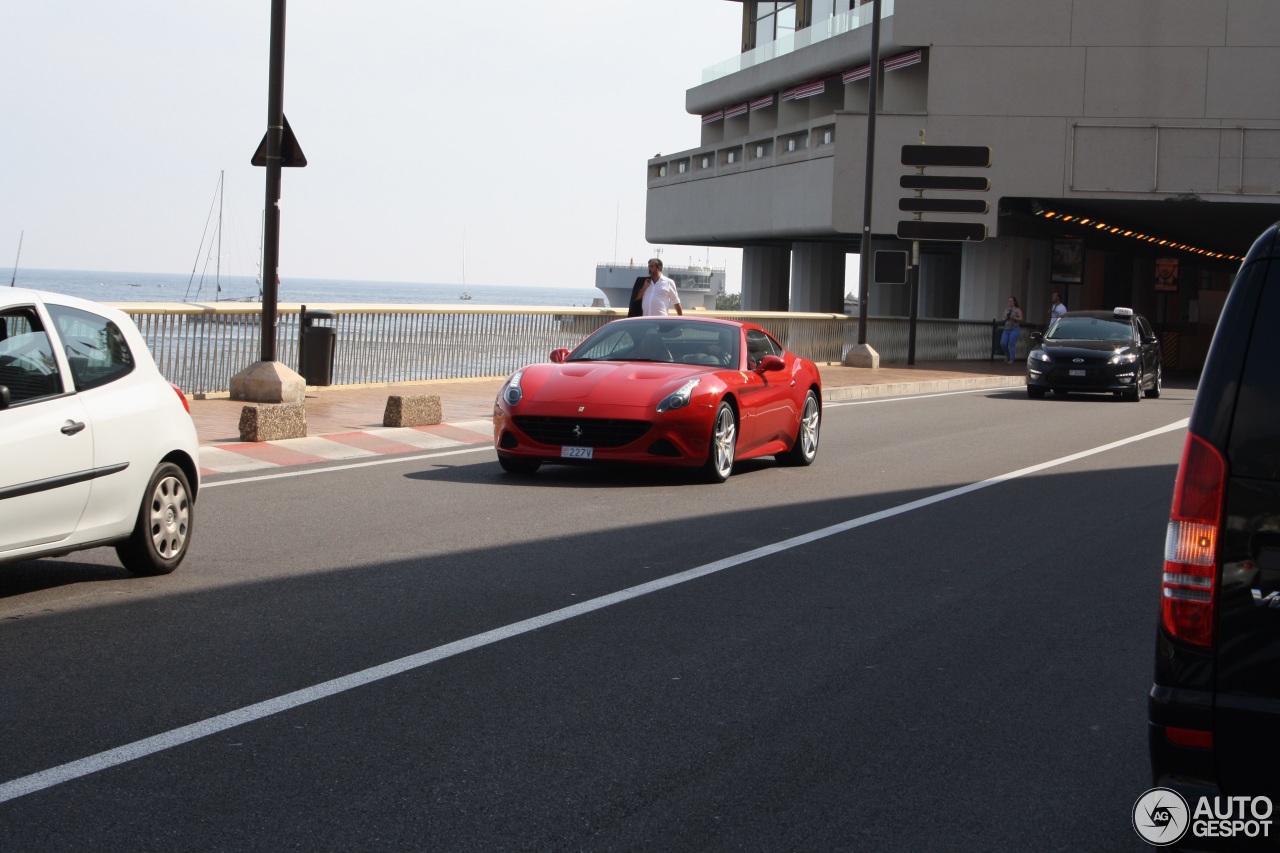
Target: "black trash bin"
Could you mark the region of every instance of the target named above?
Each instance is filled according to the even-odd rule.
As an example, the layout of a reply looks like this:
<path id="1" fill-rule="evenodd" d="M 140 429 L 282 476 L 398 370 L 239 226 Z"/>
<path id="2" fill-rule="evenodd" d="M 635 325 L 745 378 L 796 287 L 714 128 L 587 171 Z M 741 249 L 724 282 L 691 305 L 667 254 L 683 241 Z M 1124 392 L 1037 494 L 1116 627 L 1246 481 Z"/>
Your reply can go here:
<path id="1" fill-rule="evenodd" d="M 318 320 L 336 321 L 336 314 L 330 311 L 320 310 L 308 311 L 304 304 L 300 317 L 299 372 L 308 386 L 329 386 L 333 384 L 333 372 L 336 350 L 336 337 L 337 333 L 335 325 L 316 325 Z"/>

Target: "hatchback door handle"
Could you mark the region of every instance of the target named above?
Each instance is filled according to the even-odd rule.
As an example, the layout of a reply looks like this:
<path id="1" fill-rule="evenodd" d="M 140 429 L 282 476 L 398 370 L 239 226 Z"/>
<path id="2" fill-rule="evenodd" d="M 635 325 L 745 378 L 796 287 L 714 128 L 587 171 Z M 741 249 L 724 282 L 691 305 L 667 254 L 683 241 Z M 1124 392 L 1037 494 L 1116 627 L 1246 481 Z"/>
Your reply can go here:
<path id="1" fill-rule="evenodd" d="M 69 420 L 60 428 L 62 433 L 69 436 L 74 435 L 85 428 L 85 424 L 82 422 L 77 422 Z"/>

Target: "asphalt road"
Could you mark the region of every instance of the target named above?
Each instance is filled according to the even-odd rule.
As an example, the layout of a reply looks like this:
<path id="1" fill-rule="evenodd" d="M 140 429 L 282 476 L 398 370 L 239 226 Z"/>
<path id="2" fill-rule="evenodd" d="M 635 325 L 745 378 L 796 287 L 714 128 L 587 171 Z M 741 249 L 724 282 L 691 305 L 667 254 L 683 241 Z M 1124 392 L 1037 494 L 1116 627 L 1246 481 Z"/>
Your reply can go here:
<path id="1" fill-rule="evenodd" d="M 196 541 L 186 563 L 169 578 L 129 579 L 107 549 L 0 568 L 0 850 L 612 850 L 1103 851 L 1148 849 L 1129 826 L 1133 804 L 1149 787 L 1145 725 L 1165 523 L 1192 392 L 1172 388 L 1137 405 L 1100 397 L 1029 401 L 1021 391 L 995 390 L 834 405 L 825 410 L 819 459 L 807 470 L 742 462 L 726 485 L 702 485 L 671 474 L 546 467 L 527 480 L 504 475 L 487 448 L 207 480 L 197 507 Z"/>

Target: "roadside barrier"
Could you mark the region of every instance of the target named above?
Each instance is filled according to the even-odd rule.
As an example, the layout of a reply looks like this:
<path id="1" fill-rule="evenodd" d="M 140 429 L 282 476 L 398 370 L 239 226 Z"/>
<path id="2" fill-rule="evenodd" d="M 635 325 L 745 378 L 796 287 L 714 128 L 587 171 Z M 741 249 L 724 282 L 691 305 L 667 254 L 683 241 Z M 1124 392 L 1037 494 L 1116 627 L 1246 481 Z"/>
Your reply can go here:
<path id="1" fill-rule="evenodd" d="M 333 385 L 353 385 L 504 376 L 529 363 L 547 360 L 552 349 L 574 346 L 587 335 L 625 312 L 607 308 L 466 307 L 393 304 L 309 304 L 307 308 L 332 312 L 336 332 Z M 252 303 L 115 303 L 137 323 L 163 375 L 190 395 L 227 392 L 232 377 L 260 358 L 260 307 Z M 845 315 L 779 312 L 695 312 L 700 315 L 750 320 L 772 332 L 786 348 L 820 363 L 840 362 L 858 340 L 858 318 Z M 978 360 L 989 358 L 990 322 L 922 318 L 917 325 L 916 359 L 929 361 Z M 880 353 L 882 364 L 907 362 L 908 319 L 896 317 L 869 317 L 867 342 Z M 298 369 L 299 304 L 277 306 L 277 361 Z"/>

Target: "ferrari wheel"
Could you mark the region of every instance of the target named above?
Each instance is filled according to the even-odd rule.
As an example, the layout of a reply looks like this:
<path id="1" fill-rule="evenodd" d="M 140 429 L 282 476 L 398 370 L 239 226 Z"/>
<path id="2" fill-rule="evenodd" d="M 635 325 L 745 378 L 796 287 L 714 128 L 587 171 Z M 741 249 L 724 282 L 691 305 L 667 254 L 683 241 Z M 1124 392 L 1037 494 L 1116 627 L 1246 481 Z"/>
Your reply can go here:
<path id="1" fill-rule="evenodd" d="M 800 466 L 810 465 L 816 457 L 819 440 L 821 413 L 817 398 L 813 391 L 809 391 L 806 397 L 800 420 L 796 439 L 790 451 L 780 457 L 781 461 L 785 464 Z"/>
<path id="2" fill-rule="evenodd" d="M 714 483 L 723 483 L 728 479 L 733 467 L 736 450 L 736 420 L 731 405 L 721 401 L 713 423 L 708 458 L 704 470 L 708 480 Z"/>
<path id="3" fill-rule="evenodd" d="M 503 470 L 509 473 L 519 475 L 530 475 L 536 472 L 540 468 L 541 462 L 535 459 L 529 459 L 499 455 L 498 458 L 499 463 Z"/>

